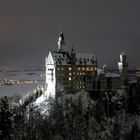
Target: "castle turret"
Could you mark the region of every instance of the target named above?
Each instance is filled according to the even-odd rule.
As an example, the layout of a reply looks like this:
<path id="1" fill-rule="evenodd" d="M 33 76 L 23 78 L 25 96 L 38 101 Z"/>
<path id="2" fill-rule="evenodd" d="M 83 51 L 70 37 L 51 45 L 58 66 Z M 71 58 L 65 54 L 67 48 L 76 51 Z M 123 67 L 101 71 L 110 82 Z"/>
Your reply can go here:
<path id="1" fill-rule="evenodd" d="M 128 79 L 128 68 L 127 55 L 126 54 L 122 52 L 120 55 L 120 61 L 118 62 L 118 66 L 122 81 L 122 85 L 125 86 L 127 85 Z"/>
<path id="2" fill-rule="evenodd" d="M 58 42 L 58 50 L 59 52 L 63 52 L 64 51 L 64 47 L 65 43 L 63 31 L 61 30 L 59 35 Z"/>
<path id="3" fill-rule="evenodd" d="M 46 85 L 45 83 L 46 88 L 45 86 L 46 90 L 45 95 L 48 97 L 55 97 L 56 90 L 55 92 L 56 86 L 56 71 L 55 66 L 56 68 L 55 62 L 53 56 L 53 54 L 50 50 L 47 58 L 46 56 L 45 64 L 46 66 Z"/>

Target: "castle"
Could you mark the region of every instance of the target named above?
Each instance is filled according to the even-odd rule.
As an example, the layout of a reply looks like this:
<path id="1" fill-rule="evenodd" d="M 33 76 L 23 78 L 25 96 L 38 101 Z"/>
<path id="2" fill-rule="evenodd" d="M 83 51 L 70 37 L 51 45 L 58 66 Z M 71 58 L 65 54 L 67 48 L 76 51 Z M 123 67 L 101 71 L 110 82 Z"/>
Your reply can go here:
<path id="1" fill-rule="evenodd" d="M 114 88 L 120 88 L 122 84 L 126 84 L 127 80 L 127 68 L 128 66 L 127 61 L 127 57 L 124 53 L 120 54 L 120 60 L 118 64 L 120 73 L 119 74 L 115 74 L 107 72 L 104 71 L 106 70 L 99 71 L 97 65 L 97 59 L 94 53 L 77 53 L 74 47 L 72 47 L 71 51 L 66 51 L 65 48 L 65 40 L 64 36 L 63 31 L 60 31 L 59 37 L 58 40 L 58 47 L 56 51 L 49 50 L 49 52 L 48 56 L 45 61 L 46 67 L 46 95 L 49 96 L 55 97 L 56 93 L 66 91 L 77 91 L 83 89 L 87 91 L 92 91 L 98 88 L 103 89 L 105 89 L 109 87 Z"/>

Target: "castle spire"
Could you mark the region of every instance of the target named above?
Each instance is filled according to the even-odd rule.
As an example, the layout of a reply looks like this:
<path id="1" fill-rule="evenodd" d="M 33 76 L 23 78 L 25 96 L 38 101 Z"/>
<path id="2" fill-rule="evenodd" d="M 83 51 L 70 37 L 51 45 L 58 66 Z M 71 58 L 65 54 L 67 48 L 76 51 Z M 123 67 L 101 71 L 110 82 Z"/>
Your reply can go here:
<path id="1" fill-rule="evenodd" d="M 122 82 L 123 86 L 127 86 L 128 76 L 128 65 L 127 56 L 123 51 L 120 55 L 120 61 L 118 62 L 118 66 L 120 74 L 121 74 Z"/>
<path id="2" fill-rule="evenodd" d="M 64 47 L 65 43 L 63 30 L 60 30 L 60 33 L 58 39 L 58 51 L 63 52 L 64 51 Z"/>

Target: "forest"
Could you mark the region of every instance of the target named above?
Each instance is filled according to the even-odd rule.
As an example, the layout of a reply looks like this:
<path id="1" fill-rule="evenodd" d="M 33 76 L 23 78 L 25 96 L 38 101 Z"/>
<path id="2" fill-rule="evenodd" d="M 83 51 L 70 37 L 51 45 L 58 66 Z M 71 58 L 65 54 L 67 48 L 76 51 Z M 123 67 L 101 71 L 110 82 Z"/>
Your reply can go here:
<path id="1" fill-rule="evenodd" d="M 110 91 L 101 93 L 100 92 L 101 96 L 94 97 L 86 91 L 82 90 L 76 93 L 68 93 L 62 94 L 56 98 L 47 98 L 40 103 L 36 105 L 36 100 L 42 96 L 45 98 L 42 91 L 37 91 L 28 95 L 22 100 L 19 96 L 9 97 L 4 96 L 0 98 L 0 140 L 136 140 L 140 139 L 140 134 L 139 136 L 140 128 L 139 124 L 140 120 L 139 114 L 140 116 L 140 100 L 139 93 L 140 89 L 138 85 L 132 85 L 128 90 L 122 89 L 114 91 Z"/>

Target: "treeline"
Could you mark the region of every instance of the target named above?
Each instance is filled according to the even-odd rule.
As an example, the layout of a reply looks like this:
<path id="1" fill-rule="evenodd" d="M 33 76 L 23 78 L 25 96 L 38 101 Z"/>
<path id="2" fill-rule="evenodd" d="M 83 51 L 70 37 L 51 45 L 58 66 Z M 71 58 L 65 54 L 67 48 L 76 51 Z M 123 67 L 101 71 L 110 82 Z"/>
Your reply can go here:
<path id="1" fill-rule="evenodd" d="M 124 119 L 121 112 L 125 112 L 124 107 L 125 101 L 122 93 L 118 92 L 108 93 L 104 93 L 102 99 L 95 100 L 91 99 L 88 93 L 82 91 L 75 94 L 68 94 L 62 95 L 56 99 L 50 98 L 46 100 L 47 104 L 48 105 L 40 107 L 35 106 L 33 102 L 41 95 L 41 93 L 33 94 L 31 96 L 27 96 L 25 102 L 21 104 L 16 103 L 14 98 L 6 97 L 2 97 L 0 100 L 0 140 L 121 140 L 119 139 L 126 140 L 135 140 L 136 136 L 137 128 L 135 124 L 132 129 L 124 134 L 122 132 Z M 46 110 L 46 114 L 41 112 L 42 109 Z"/>

